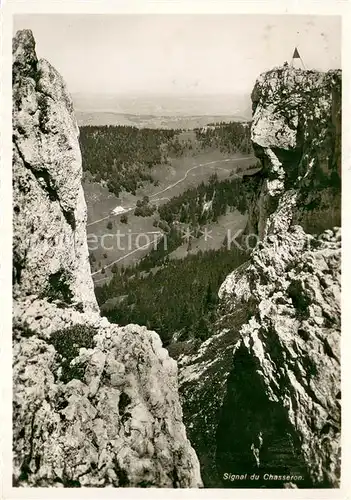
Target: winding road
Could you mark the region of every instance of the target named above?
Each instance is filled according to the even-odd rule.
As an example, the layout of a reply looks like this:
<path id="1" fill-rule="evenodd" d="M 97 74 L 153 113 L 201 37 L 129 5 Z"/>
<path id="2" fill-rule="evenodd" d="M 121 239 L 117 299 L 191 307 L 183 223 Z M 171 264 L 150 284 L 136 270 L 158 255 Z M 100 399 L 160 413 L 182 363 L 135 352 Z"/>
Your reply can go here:
<path id="1" fill-rule="evenodd" d="M 198 168 L 213 165 L 219 163 L 223 163 L 231 161 L 239 161 L 249 159 L 253 159 L 256 157 L 250 156 L 245 157 L 237 158 L 230 158 L 222 160 L 216 160 L 204 163 L 200 163 L 188 169 L 182 178 L 175 182 L 169 185 L 165 188 L 149 196 L 149 199 L 152 199 L 157 196 L 171 189 L 179 184 L 185 180 L 188 176 L 190 172 Z M 87 224 L 87 228 L 97 223 L 105 220 L 111 217 L 112 213 L 110 213 L 104 217 Z M 125 211 L 118 215 L 125 214 L 135 209 L 136 205 L 125 209 Z M 228 169 L 223 169 L 226 170 Z M 158 201 L 160 200 L 155 200 Z"/>

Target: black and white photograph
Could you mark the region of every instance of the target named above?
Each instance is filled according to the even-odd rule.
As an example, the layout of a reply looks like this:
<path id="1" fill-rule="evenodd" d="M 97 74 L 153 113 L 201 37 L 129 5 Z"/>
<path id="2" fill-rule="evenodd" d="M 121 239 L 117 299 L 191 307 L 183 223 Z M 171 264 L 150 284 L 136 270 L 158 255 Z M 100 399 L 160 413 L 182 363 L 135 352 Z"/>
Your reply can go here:
<path id="1" fill-rule="evenodd" d="M 339 489 L 341 484 L 341 338 L 342 34 L 342 15 L 242 13 L 90 13 L 78 12 L 30 12 L 12 15 L 12 354 L 12 488 L 82 488 L 305 489 Z"/>

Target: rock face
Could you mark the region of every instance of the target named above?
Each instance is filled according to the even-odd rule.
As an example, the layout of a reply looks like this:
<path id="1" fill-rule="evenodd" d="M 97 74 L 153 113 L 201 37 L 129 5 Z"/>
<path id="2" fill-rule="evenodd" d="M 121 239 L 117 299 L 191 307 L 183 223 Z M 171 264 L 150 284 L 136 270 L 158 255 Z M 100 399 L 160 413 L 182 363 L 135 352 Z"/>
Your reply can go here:
<path id="1" fill-rule="evenodd" d="M 252 139 L 256 154 L 262 162 L 246 233 L 259 235 L 260 240 L 251 254 L 249 260 L 230 274 L 220 288 L 221 307 L 218 313 L 217 334 L 203 343 L 198 353 L 179 357 L 180 379 L 184 415 L 189 437 L 199 456 L 204 484 L 211 487 L 338 487 L 340 475 L 340 277 L 341 253 L 340 208 L 340 131 L 341 75 L 339 71 L 324 74 L 283 67 L 273 70 L 260 76 L 252 93 L 253 111 Z M 241 480 L 226 479 L 225 473 L 243 476 Z"/>
<path id="2" fill-rule="evenodd" d="M 256 154 L 261 160 L 263 168 L 264 178 L 251 214 L 251 231 L 257 231 L 262 238 L 268 217 L 276 208 L 280 196 L 290 188 L 297 188 L 300 200 L 299 208 L 295 210 L 293 223 L 301 224 L 306 231 L 312 233 L 321 233 L 324 229 L 341 224 L 341 200 L 340 196 L 341 182 L 341 71 L 320 72 L 295 70 L 289 67 L 282 67 L 265 73 L 258 78 L 252 93 L 253 112 L 252 143 Z"/>
<path id="3" fill-rule="evenodd" d="M 18 486 L 114 486 L 197 487 L 202 485 L 197 457 L 186 436 L 178 394 L 176 363 L 168 355 L 157 334 L 134 324 L 121 328 L 99 316 L 90 275 L 86 237 L 86 208 L 81 185 L 82 166 L 72 103 L 62 78 L 47 61 L 37 59 L 32 33 L 26 30 L 17 33 L 13 43 L 13 167 L 14 193 L 14 345 L 13 350 L 14 372 L 14 431 L 14 484 Z"/>
<path id="4" fill-rule="evenodd" d="M 46 60 L 37 60 L 34 39 L 27 30 L 18 33 L 13 43 L 13 154 L 14 214 L 14 296 L 19 297 L 28 294 L 45 295 L 48 299 L 68 305 L 73 304 L 87 310 L 98 310 L 91 281 L 86 238 L 86 207 L 81 183 L 82 169 L 78 139 L 78 129 L 73 112 L 73 105 L 62 78 Z"/>

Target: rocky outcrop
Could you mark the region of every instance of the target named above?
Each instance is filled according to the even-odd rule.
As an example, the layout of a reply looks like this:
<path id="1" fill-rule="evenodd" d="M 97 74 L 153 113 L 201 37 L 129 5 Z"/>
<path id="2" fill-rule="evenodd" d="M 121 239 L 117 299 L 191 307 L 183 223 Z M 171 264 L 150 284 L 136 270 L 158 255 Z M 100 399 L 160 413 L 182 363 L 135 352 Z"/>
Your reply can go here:
<path id="1" fill-rule="evenodd" d="M 80 150 L 77 138 L 78 130 L 70 97 L 62 78 L 46 60 L 37 60 L 34 40 L 29 31 L 18 32 L 13 43 L 13 145 L 14 231 L 14 298 L 30 294 L 44 295 L 48 299 L 68 305 L 73 304 L 87 310 L 98 310 L 90 274 L 86 236 L 86 207 L 81 183 L 82 169 Z"/>
<path id="2" fill-rule="evenodd" d="M 252 93 L 253 107 L 252 141 L 257 156 L 261 159 L 262 169 L 256 177 L 257 190 L 250 209 L 247 233 L 258 235 L 260 240 L 251 254 L 249 260 L 230 274 L 220 288 L 221 307 L 218 312 L 217 334 L 204 342 L 196 354 L 184 355 L 179 358 L 180 379 L 184 416 L 190 439 L 199 456 L 205 486 L 240 487 L 338 487 L 340 475 L 340 277 L 341 251 L 340 212 L 340 72 L 319 73 L 283 67 L 273 70 L 260 76 Z"/>
<path id="3" fill-rule="evenodd" d="M 287 66 L 260 75 L 252 92 L 253 115 L 252 132 L 252 142 L 256 156 L 261 159 L 264 175 L 261 187 L 257 192 L 257 200 L 251 213 L 250 230 L 255 231 L 262 237 L 268 217 L 276 208 L 280 196 L 289 189 L 298 188 L 299 208 L 295 209 L 293 222 L 301 224 L 306 232 L 319 233 L 328 228 L 341 224 L 341 201 L 340 196 L 341 178 L 341 71 L 320 72 L 295 70 Z"/>
<path id="4" fill-rule="evenodd" d="M 44 300 L 33 301 L 29 299 L 15 305 L 14 332 L 15 336 L 14 353 L 14 476 L 16 485 L 77 487 L 84 486 L 196 487 L 201 484 L 199 468 L 195 453 L 187 441 L 177 389 L 177 366 L 162 346 L 158 335 L 136 325 L 120 328 L 97 316 L 66 309 L 60 309 Z"/>
<path id="5" fill-rule="evenodd" d="M 13 167 L 14 193 L 14 308 L 13 312 L 14 412 L 13 444 L 14 448 L 14 485 L 19 486 L 60 486 L 73 487 L 88 486 L 195 487 L 202 486 L 198 460 L 186 436 L 177 389 L 177 365 L 163 348 L 157 334 L 134 324 L 121 328 L 99 316 L 90 275 L 86 237 L 86 208 L 81 185 L 82 166 L 72 103 L 62 78 L 47 61 L 37 59 L 32 33 L 26 30 L 17 33 L 13 43 Z"/>
<path id="6" fill-rule="evenodd" d="M 340 470 L 340 280 L 341 238 L 340 229 L 327 230 L 317 239 L 305 233 L 300 226 L 293 226 L 290 231 L 271 234 L 253 254 L 244 274 L 234 272 L 223 285 L 220 293 L 230 292 L 230 310 L 242 307 L 250 300 L 253 313 L 239 331 L 240 339 L 234 347 L 233 368 L 227 380 L 227 388 L 217 432 L 217 464 L 224 469 L 230 455 L 234 467 L 241 466 L 254 473 L 293 474 L 304 477 L 297 486 L 336 486 L 339 480 Z M 239 457 L 232 451 L 233 447 L 242 450 Z M 228 447 L 228 435 L 232 435 L 232 442 Z M 229 414 L 231 423 L 228 428 Z"/>

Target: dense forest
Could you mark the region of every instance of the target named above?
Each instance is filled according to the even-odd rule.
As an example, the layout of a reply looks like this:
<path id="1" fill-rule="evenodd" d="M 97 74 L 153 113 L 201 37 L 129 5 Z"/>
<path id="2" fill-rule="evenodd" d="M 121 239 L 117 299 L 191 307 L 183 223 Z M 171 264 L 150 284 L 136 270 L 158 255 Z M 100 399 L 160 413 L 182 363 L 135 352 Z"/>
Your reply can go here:
<path id="1" fill-rule="evenodd" d="M 250 203 L 261 177 L 259 171 L 256 175 L 233 178 L 219 181 L 217 175 L 213 173 L 208 184 L 202 183 L 194 188 L 190 188 L 180 195 L 173 198 L 165 204 L 159 207 L 159 218 L 155 218 L 154 225 L 166 233 L 167 243 L 166 248 L 162 238 L 159 242 L 157 247 L 141 260 L 138 265 L 140 270 L 148 270 L 165 262 L 168 255 L 184 242 L 184 228 L 188 228 L 196 238 L 202 227 L 218 220 L 219 216 L 224 215 L 230 210 L 236 209 L 243 214 L 248 211 Z"/>
<path id="2" fill-rule="evenodd" d="M 237 152 L 246 153 L 252 153 L 252 148 L 250 136 L 250 123 L 232 122 L 228 123 L 222 122 L 210 124 L 202 129 L 195 129 L 196 137 L 203 148 L 214 148 L 218 149 L 222 152 L 233 153 Z"/>
<path id="3" fill-rule="evenodd" d="M 202 341 L 212 335 L 211 326 L 215 317 L 215 309 L 218 301 L 217 292 L 226 275 L 247 260 L 248 255 L 233 246 L 229 251 L 226 247 L 216 251 L 199 252 L 195 255 L 190 255 L 180 260 L 171 260 L 154 272 L 144 273 L 137 268 L 117 269 L 110 283 L 96 289 L 96 294 L 99 304 L 103 304 L 112 297 L 120 298 L 109 308 L 102 307 L 102 312 L 110 321 L 123 325 L 130 323 L 142 324 L 158 332 L 165 346 L 171 342 L 173 334 L 177 332 L 177 341 L 192 338 L 196 338 Z"/>
<path id="4" fill-rule="evenodd" d="M 251 152 L 249 124 L 245 123 L 220 123 L 212 127 L 201 129 L 195 129 L 192 140 L 188 135 L 186 139 L 181 137 L 182 130 L 177 130 L 138 128 L 130 126 L 80 126 L 80 145 L 82 153 L 84 172 L 89 172 L 96 182 L 105 181 L 109 190 L 118 196 L 122 189 L 135 194 L 136 189 L 145 181 L 154 182 L 150 170 L 156 165 L 169 163 L 171 158 L 180 157 L 186 154 L 195 154 L 205 149 L 219 149 L 224 152 L 237 152 L 246 153 Z"/>
<path id="5" fill-rule="evenodd" d="M 240 177 L 232 177 L 220 181 L 215 172 L 210 178 L 208 183 L 203 182 L 194 188 L 190 188 L 180 195 L 171 199 L 170 201 L 159 207 L 160 218 L 169 224 L 176 221 L 183 223 L 195 224 L 203 225 L 209 222 L 216 222 L 219 216 L 225 214 L 228 208 L 234 208 L 238 210 L 242 213 L 246 212 L 248 208 L 248 200 L 250 195 L 254 190 L 258 178 L 245 176 L 244 179 Z"/>
<path id="6" fill-rule="evenodd" d="M 167 162 L 167 157 L 171 148 L 172 152 L 177 146 L 172 147 L 173 140 L 180 131 L 175 130 L 139 128 L 128 126 L 81 126 L 80 131 L 80 143 L 83 161 L 83 169 L 90 172 L 96 182 L 106 181 L 108 189 L 118 196 L 122 188 L 133 193 L 143 181 L 153 181 L 149 171 L 153 166 Z"/>

